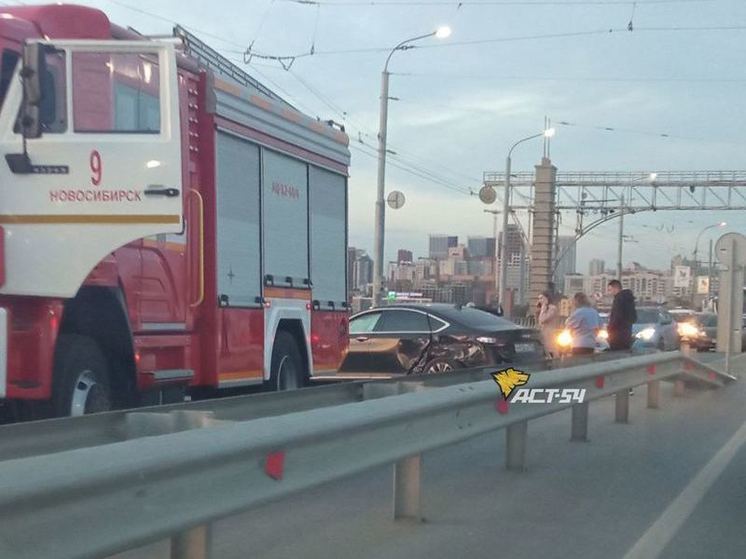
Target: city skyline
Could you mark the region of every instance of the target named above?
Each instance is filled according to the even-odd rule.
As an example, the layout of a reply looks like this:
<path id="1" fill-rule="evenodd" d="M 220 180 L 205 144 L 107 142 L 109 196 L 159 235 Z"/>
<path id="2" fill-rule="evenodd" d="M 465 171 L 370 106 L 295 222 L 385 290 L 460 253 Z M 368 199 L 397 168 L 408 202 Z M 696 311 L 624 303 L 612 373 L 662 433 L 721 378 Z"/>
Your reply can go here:
<path id="1" fill-rule="evenodd" d="M 499 206 L 486 206 L 476 197 L 485 171 L 501 171 L 507 151 L 514 141 L 542 130 L 545 115 L 555 123 L 557 133 L 551 144 L 551 159 L 560 171 L 738 169 L 742 160 L 744 116 L 737 88 L 723 84 L 744 81 L 733 73 L 746 54 L 742 30 L 706 30 L 746 18 L 746 2 L 739 0 L 674 4 L 637 3 L 634 31 L 628 31 L 629 5 L 469 5 L 396 6 L 396 19 L 392 7 L 369 5 L 325 6 L 316 17 L 313 4 L 255 0 L 248 11 L 239 2 L 227 1 L 223 7 L 235 6 L 234 17 L 207 14 L 195 0 L 164 0 L 156 4 L 130 0 L 131 7 L 102 0 L 82 0 L 86 4 L 104 8 L 114 22 L 148 34 L 170 33 L 171 21 L 194 27 L 203 39 L 307 114 L 341 122 L 350 136 L 353 158 L 349 185 L 350 245 L 372 252 L 380 75 L 388 49 L 405 39 L 449 23 L 454 34 L 445 41 L 426 40 L 392 58 L 391 97 L 388 137 L 391 152 L 386 178 L 386 191 L 401 190 L 408 200 L 400 210 L 387 210 L 385 259 L 390 262 L 401 245 L 424 255 L 429 230 L 452 231 L 459 236 L 493 234 L 493 217 L 482 212 Z M 688 253 L 700 229 L 725 217 L 714 212 L 658 212 L 625 218 L 625 232 L 641 242 L 625 245 L 625 258 L 655 267 L 657 259 Z M 578 267 L 584 270 L 593 256 L 616 263 L 615 243 L 617 224 L 612 220 L 578 243 Z M 240 53 L 250 44 L 268 54 L 306 52 L 316 38 L 320 51 L 342 51 L 299 58 L 289 73 L 276 61 L 259 61 L 244 66 Z M 522 145 L 513 155 L 514 172 L 531 171 L 542 156 L 540 140 Z M 733 230 L 746 229 L 746 217 L 732 211 L 726 218 Z M 573 234 L 574 215 L 565 212 L 559 233 Z M 590 29 L 614 29 L 618 31 L 569 37 L 550 37 Z M 513 42 L 514 37 L 543 35 L 548 37 Z"/>

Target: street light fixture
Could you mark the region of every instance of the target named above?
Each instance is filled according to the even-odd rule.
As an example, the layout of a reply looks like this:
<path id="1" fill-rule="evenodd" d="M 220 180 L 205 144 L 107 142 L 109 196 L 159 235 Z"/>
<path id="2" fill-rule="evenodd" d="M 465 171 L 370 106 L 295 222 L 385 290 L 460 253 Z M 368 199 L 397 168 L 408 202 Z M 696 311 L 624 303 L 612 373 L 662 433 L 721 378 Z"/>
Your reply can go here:
<path id="1" fill-rule="evenodd" d="M 432 32 L 404 40 L 395 46 L 388 55 L 382 74 L 380 105 L 378 143 L 378 161 L 377 194 L 375 210 L 375 257 L 373 265 L 373 306 L 380 306 L 382 298 L 384 248 L 385 212 L 385 180 L 387 121 L 389 94 L 389 75 L 388 66 L 392 56 L 397 51 L 412 48 L 411 43 L 427 38 L 434 37 L 444 39 L 451 35 L 450 27 L 442 26 Z"/>
<path id="2" fill-rule="evenodd" d="M 698 246 L 701 236 L 707 231 L 711 229 L 719 227 L 721 228 L 727 226 L 727 223 L 724 221 L 717 223 L 707 226 L 700 231 L 696 239 L 694 253 L 693 252 L 694 259 L 695 272 L 699 269 L 697 257 L 698 253 Z"/>
<path id="3" fill-rule="evenodd" d="M 500 244 L 501 252 L 499 282 L 498 297 L 499 305 L 505 310 L 506 291 L 507 285 L 506 280 L 508 263 L 507 258 L 508 245 L 507 238 L 508 221 L 510 210 L 510 186 L 512 155 L 513 150 L 520 144 L 530 140 L 542 137 L 546 138 L 550 138 L 554 136 L 556 132 L 556 128 L 548 128 L 541 132 L 524 138 L 514 143 L 508 153 L 506 160 L 506 168 L 504 186 L 502 217 L 502 239 Z"/>

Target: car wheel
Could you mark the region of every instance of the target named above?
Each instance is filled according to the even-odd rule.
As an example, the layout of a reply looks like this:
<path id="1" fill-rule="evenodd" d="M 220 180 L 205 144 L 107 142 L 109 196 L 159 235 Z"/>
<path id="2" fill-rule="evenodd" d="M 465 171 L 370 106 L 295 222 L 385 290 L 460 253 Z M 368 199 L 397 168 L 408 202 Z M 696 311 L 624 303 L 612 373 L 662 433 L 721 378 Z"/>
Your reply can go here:
<path id="1" fill-rule="evenodd" d="M 55 359 L 52 402 L 53 412 L 56 416 L 80 416 L 86 414 L 108 411 L 113 408 L 112 403 L 110 377 L 107 361 L 95 341 L 90 337 L 78 335 L 62 335 L 58 341 L 58 347 Z"/>
<path id="2" fill-rule="evenodd" d="M 666 349 L 665 345 L 665 341 L 663 337 L 661 336 L 659 339 L 657 346 L 657 349 L 661 351 L 665 351 Z"/>
<path id="3" fill-rule="evenodd" d="M 462 367 L 456 361 L 445 358 L 436 358 L 426 364 L 423 370 L 423 373 L 428 374 L 438 374 L 450 372 Z"/>
<path id="4" fill-rule="evenodd" d="M 282 391 L 295 390 L 301 388 L 305 378 L 303 363 L 298 346 L 293 336 L 289 333 L 285 331 L 279 331 L 276 335 L 272 353 L 270 378 L 265 387 L 271 391 Z"/>

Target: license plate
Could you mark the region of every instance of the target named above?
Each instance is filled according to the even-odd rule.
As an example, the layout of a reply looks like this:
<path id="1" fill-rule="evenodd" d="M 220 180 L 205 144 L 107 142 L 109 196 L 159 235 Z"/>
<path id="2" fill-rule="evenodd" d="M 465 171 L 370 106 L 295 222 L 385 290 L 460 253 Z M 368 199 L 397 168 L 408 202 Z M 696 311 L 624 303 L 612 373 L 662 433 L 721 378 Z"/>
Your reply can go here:
<path id="1" fill-rule="evenodd" d="M 515 343 L 515 349 L 516 353 L 525 353 L 534 352 L 536 347 L 534 343 Z"/>

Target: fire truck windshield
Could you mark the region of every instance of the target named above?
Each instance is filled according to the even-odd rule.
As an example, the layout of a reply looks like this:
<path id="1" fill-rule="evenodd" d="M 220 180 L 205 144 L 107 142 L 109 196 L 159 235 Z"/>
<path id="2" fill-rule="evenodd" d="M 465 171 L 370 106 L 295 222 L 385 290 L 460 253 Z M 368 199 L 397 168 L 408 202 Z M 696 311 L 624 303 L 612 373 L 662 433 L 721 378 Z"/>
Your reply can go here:
<path id="1" fill-rule="evenodd" d="M 8 89 L 14 71 L 20 57 L 19 53 L 8 49 L 4 49 L 0 58 L 0 107 L 1 107 Z"/>

